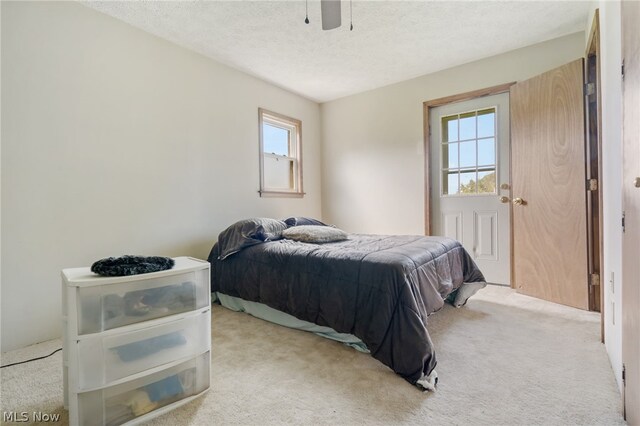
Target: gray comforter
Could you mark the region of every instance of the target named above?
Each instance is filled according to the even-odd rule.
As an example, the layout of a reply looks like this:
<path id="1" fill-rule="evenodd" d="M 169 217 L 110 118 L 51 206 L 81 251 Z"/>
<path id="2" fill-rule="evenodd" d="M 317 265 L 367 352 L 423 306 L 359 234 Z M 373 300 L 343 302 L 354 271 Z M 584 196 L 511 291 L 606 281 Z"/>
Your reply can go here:
<path id="1" fill-rule="evenodd" d="M 322 244 L 313 244 L 281 240 L 251 246 L 223 260 L 219 260 L 217 243 L 210 253 L 212 290 L 251 301 L 259 302 L 304 320 L 357 336 L 367 345 L 373 356 L 412 384 L 432 372 L 436 365 L 436 356 L 427 328 L 427 316 L 442 308 L 446 298 L 456 291 L 463 282 L 482 282 L 484 277 L 468 254 L 457 241 L 440 237 L 361 235 L 351 234 L 346 241 Z"/>

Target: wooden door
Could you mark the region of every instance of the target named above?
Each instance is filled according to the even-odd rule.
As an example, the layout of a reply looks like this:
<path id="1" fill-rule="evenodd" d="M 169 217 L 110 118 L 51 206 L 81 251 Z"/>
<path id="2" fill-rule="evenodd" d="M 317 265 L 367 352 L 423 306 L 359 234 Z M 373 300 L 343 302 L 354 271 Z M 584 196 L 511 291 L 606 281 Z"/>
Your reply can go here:
<path id="1" fill-rule="evenodd" d="M 639 260 L 640 250 L 640 33 L 638 26 L 640 19 L 640 2 L 622 1 L 622 38 L 624 67 L 623 84 L 623 203 L 625 221 L 623 242 L 622 330 L 622 354 L 624 369 L 624 388 L 625 416 L 629 425 L 640 425 L 640 264 Z"/>
<path id="2" fill-rule="evenodd" d="M 583 60 L 581 59 L 511 86 L 511 116 L 513 224 L 513 287 L 523 294 L 583 309 L 588 309 L 588 284 L 586 202 L 585 141 L 583 82 Z"/>

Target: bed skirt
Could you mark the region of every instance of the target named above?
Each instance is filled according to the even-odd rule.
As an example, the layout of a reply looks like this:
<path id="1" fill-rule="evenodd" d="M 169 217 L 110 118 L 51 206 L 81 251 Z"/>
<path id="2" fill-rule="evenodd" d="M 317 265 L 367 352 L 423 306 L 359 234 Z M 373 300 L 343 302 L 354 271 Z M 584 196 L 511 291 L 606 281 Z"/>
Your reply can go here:
<path id="1" fill-rule="evenodd" d="M 212 292 L 212 302 L 218 301 L 223 306 L 231 310 L 238 312 L 244 312 L 256 317 L 279 325 L 298 330 L 311 332 L 325 338 L 340 342 L 357 350 L 364 353 L 370 353 L 365 343 L 357 337 L 351 334 L 345 333 L 340 333 L 329 327 L 317 325 L 313 323 L 299 319 L 293 316 L 272 308 L 264 304 L 245 300 L 241 298 L 231 296 L 218 292 Z"/>

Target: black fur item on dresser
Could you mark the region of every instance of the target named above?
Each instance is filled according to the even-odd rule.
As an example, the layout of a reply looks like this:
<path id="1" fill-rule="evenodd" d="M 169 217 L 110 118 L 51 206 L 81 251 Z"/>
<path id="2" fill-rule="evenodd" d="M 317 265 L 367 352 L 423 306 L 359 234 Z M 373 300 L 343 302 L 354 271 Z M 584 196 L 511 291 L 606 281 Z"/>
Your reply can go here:
<path id="1" fill-rule="evenodd" d="M 120 257 L 109 257 L 96 261 L 91 267 L 91 271 L 97 274 L 105 276 L 127 276 L 155 272 L 170 269 L 174 266 L 175 261 L 171 258 L 156 256 L 145 256 L 125 255 Z"/>

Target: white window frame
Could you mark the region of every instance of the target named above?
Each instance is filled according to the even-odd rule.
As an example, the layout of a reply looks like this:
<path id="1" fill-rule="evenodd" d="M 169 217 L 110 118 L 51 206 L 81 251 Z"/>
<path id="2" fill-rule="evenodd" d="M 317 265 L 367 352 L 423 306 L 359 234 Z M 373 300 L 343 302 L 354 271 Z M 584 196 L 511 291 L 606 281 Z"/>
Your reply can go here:
<path id="1" fill-rule="evenodd" d="M 259 108 L 259 137 L 260 179 L 260 188 L 259 192 L 261 197 L 302 197 L 306 194 L 303 191 L 302 166 L 302 125 L 300 120 L 296 119 L 261 108 Z M 288 189 L 267 187 L 265 183 L 265 157 L 280 159 L 291 162 L 293 166 L 292 186 Z M 263 125 L 266 124 L 284 129 L 289 132 L 289 144 L 288 149 L 289 155 L 280 155 L 264 152 Z"/>
<path id="2" fill-rule="evenodd" d="M 440 197 L 444 198 L 467 197 L 484 197 L 497 195 L 499 178 L 498 174 L 499 158 L 498 125 L 498 106 L 495 105 L 476 109 L 452 114 L 441 115 L 439 118 L 440 133 Z M 450 143 L 458 143 L 458 167 L 448 168 L 444 168 L 444 146 L 449 144 L 449 142 L 444 143 L 443 139 L 444 129 L 442 125 L 443 118 L 458 116 L 458 136 L 459 134 L 459 121 L 461 116 L 470 113 L 475 113 L 476 121 L 476 138 L 460 140 L 452 141 Z M 487 168 L 493 168 L 496 179 L 496 190 L 492 193 L 448 193 L 444 194 L 444 174 L 450 171 L 457 171 L 459 175 L 466 172 L 476 172 L 476 182 L 479 182 L 478 173 L 488 171 Z M 494 109 L 494 136 L 478 138 L 477 112 Z M 494 138 L 494 155 L 495 161 L 493 165 L 478 165 L 478 140 Z M 459 144 L 462 142 L 469 142 L 474 140 L 476 144 L 476 157 L 475 166 L 471 167 L 460 167 L 459 164 Z M 460 183 L 458 179 L 458 187 Z"/>

